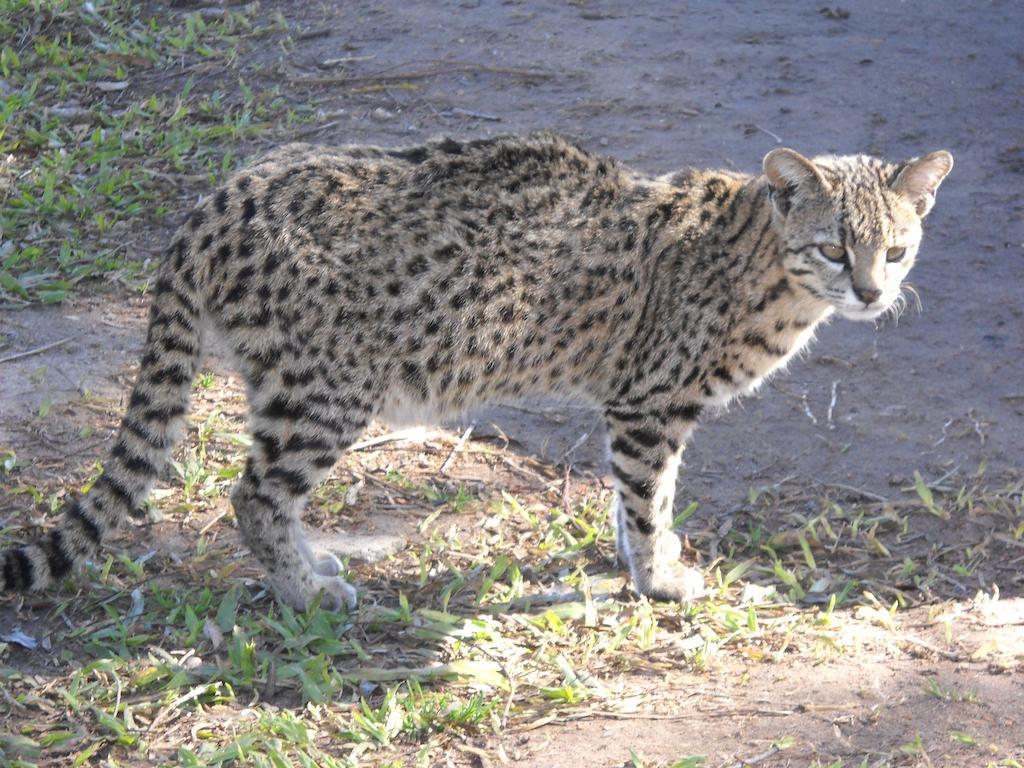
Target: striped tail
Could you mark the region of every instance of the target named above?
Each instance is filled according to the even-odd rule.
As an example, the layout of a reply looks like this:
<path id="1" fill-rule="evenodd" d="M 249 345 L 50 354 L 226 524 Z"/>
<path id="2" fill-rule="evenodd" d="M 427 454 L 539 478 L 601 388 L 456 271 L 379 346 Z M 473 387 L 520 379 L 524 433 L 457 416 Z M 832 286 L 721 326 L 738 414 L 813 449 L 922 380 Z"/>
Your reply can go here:
<path id="1" fill-rule="evenodd" d="M 0 552 L 0 592 L 41 590 L 61 579 L 83 561 L 97 556 L 102 541 L 129 519 L 139 521 L 146 517 L 143 505 L 155 480 L 181 436 L 192 384 L 201 356 L 200 331 L 204 309 L 192 267 L 186 265 L 186 244 L 182 237 L 162 263 L 153 294 L 145 351 L 133 392 L 117 440 L 105 462 L 103 473 L 85 497 L 74 499 L 65 506 L 63 518 L 53 530 L 33 543 Z"/>

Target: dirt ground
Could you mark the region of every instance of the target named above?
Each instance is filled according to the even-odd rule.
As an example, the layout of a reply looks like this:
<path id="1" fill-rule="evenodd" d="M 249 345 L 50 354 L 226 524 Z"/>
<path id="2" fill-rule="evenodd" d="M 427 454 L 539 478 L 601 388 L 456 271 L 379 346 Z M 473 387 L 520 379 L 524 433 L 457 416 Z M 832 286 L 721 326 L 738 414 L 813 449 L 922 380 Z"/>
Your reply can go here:
<path id="1" fill-rule="evenodd" d="M 365 72 L 439 70 L 415 89 L 338 95 L 323 129 L 304 139 L 326 144 L 364 142 L 401 146 L 441 133 L 468 137 L 545 128 L 557 130 L 652 174 L 690 165 L 756 170 L 764 153 L 782 144 L 806 154 L 868 152 L 898 160 L 941 148 L 952 151 L 957 165 L 941 189 L 912 278 L 923 307 L 881 327 L 837 320 L 822 331 L 809 352 L 760 392 L 701 428 L 688 452 L 676 507 L 701 503 L 685 531 L 718 530 L 748 505 L 751 487 L 841 488 L 871 497 L 900 498 L 917 472 L 928 481 L 972 475 L 984 464 L 987 477 L 1018 481 L 1024 453 L 1024 83 L 1024 5 L 1008 0 L 972 4 L 860 1 L 841 8 L 814 3 L 702 2 L 355 2 L 263 3 L 314 32 L 290 58 L 296 73 L 314 71 L 318 62 L 340 56 L 358 57 Z M 624 766 L 631 747 L 649 761 L 670 761 L 689 754 L 732 755 L 733 765 L 802 766 L 837 756 L 868 766 L 920 736 L 927 749 L 904 751 L 905 765 L 968 766 L 1024 755 L 1024 677 L 1020 666 L 993 666 L 979 649 L 996 639 L 1024 658 L 1024 567 L 1018 542 L 1015 565 L 974 574 L 952 590 L 899 615 L 918 645 L 867 622 L 842 641 L 853 651 L 822 661 L 807 648 L 764 665 L 722 655 L 706 670 L 685 671 L 660 665 L 621 672 L 627 683 L 678 692 L 674 708 L 542 724 L 515 733 L 504 747 L 513 764 L 524 766 Z M 45 398 L 56 410 L 88 391 L 120 398 L 143 340 L 146 302 L 129 294 L 84 291 L 63 306 L 0 312 L 0 331 L 11 342 L 0 357 L 60 341 L 54 349 L 0 364 L 0 447 L 13 447 L 22 463 L 68 461 L 85 467 L 100 456 L 115 423 L 98 423 L 95 435 L 81 442 L 77 423 L 63 435 L 40 435 L 33 418 Z M 493 423 L 528 452 L 558 463 L 574 444 L 573 463 L 601 472 L 602 439 L 594 414 L 584 409 L 501 408 L 466 416 L 481 425 Z M 968 711 L 923 690 L 930 678 L 977 694 Z M 952 524 L 929 531 L 938 546 L 959 544 L 963 528 Z M 953 612 L 965 617 L 955 641 L 943 636 L 941 615 Z M 995 583 L 1002 597 L 996 614 L 973 597 Z M 967 731 L 990 749 L 969 751 L 948 732 Z M 797 738 L 797 746 L 776 754 L 769 743 L 786 733 Z M 23 503 L 10 497 L 1 503 L 0 518 Z M 543 78 L 515 76 L 522 68 L 544 72 Z"/>

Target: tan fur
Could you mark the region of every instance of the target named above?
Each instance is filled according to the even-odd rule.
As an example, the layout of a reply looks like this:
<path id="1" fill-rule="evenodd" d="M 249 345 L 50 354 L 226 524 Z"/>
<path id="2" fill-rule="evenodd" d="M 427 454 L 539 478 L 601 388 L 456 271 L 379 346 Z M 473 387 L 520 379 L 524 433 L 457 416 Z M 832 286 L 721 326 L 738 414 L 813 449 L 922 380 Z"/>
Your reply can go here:
<path id="1" fill-rule="evenodd" d="M 920 219 L 952 161 L 942 152 L 901 167 L 863 156 L 807 159 L 788 149 L 765 157 L 765 177 L 692 169 L 652 180 L 552 135 L 463 142 L 446 139 L 407 149 L 286 147 L 236 175 L 195 210 L 173 240 L 156 281 L 145 355 L 118 440 L 90 494 L 69 504 L 63 523 L 38 543 L 2 553 L 3 589 L 40 589 L 96 553 L 101 539 L 139 510 L 179 436 L 207 325 L 234 350 L 249 387 L 254 445 L 232 500 L 241 532 L 283 600 L 302 609 L 322 590 L 328 605 L 353 604 L 356 592 L 338 576 L 336 559 L 314 560 L 297 519 L 310 491 L 375 416 L 424 420 L 491 401 L 547 393 L 581 396 L 603 409 L 619 499 L 619 549 L 641 594 L 684 601 L 701 591 L 701 577 L 678 563 L 679 541 L 670 529 L 679 457 L 702 412 L 750 391 L 809 341 L 816 325 L 833 312 L 855 318 L 872 318 L 894 306 L 921 237 Z M 823 258 L 822 244 L 847 255 L 841 264 Z M 899 262 L 885 261 L 894 245 L 907 248 Z M 877 289 L 877 301 L 858 298 Z"/>

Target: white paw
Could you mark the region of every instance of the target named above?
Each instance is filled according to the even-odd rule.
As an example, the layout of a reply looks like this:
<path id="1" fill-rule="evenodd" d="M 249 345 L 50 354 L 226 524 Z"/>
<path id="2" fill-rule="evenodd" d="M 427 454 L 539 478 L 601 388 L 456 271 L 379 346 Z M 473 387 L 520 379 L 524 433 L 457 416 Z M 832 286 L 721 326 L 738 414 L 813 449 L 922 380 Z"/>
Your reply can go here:
<path id="1" fill-rule="evenodd" d="M 334 555 L 328 552 L 323 554 L 323 556 L 311 563 L 315 573 L 325 576 L 336 576 L 343 571 L 343 566 L 340 560 Z"/>
<path id="2" fill-rule="evenodd" d="M 670 567 L 677 564 L 681 554 L 682 548 L 681 541 L 678 535 L 669 531 L 665 531 L 658 535 L 652 545 L 652 555 L 655 563 L 665 563 Z"/>
<path id="3" fill-rule="evenodd" d="M 689 602 L 704 596 L 706 592 L 703 574 L 698 570 L 694 568 L 682 567 L 681 571 L 677 571 L 677 577 L 679 584 L 679 588 L 682 602 Z"/>
<path id="4" fill-rule="evenodd" d="M 324 576 L 317 573 L 314 582 L 317 588 L 316 593 L 322 593 L 320 605 L 325 610 L 338 612 L 344 607 L 351 611 L 358 603 L 357 590 L 340 576 Z"/>
<path id="5" fill-rule="evenodd" d="M 329 573 L 313 571 L 312 569 L 298 577 L 271 580 L 275 592 L 280 600 L 297 611 L 306 611 L 320 595 L 320 607 L 329 611 L 339 611 L 343 608 L 354 609 L 358 602 L 356 589 L 341 577 Z M 326 571 L 332 571 L 336 574 L 335 566 L 341 564 L 329 562 L 326 558 L 317 562 Z"/>
<path id="6" fill-rule="evenodd" d="M 697 569 L 686 567 L 676 561 L 657 568 L 641 568 L 639 573 L 634 573 L 634 583 L 637 591 L 653 600 L 688 603 L 703 596 L 706 593 L 703 576 Z"/>

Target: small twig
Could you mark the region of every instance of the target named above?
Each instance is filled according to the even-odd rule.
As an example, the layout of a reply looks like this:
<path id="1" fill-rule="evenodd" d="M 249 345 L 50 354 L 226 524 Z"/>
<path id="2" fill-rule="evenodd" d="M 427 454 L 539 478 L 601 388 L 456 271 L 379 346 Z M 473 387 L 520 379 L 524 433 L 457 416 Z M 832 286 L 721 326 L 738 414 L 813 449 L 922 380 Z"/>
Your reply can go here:
<path id="1" fill-rule="evenodd" d="M 432 508 L 421 495 L 376 477 L 371 472 L 362 472 L 354 471 L 353 474 L 384 489 L 386 494 L 394 494 L 402 496 L 411 502 L 428 509 Z"/>
<path id="2" fill-rule="evenodd" d="M 375 55 L 369 55 L 365 56 L 347 56 L 325 60 L 316 65 L 325 69 L 351 63 L 371 60 L 375 58 Z"/>
<path id="3" fill-rule="evenodd" d="M 813 713 L 833 711 L 842 711 L 855 709 L 859 706 L 855 701 L 842 704 L 807 704 L 801 703 L 796 706 L 796 712 L 801 713 Z"/>
<path id="4" fill-rule="evenodd" d="M 967 412 L 968 419 L 969 418 L 973 425 L 975 433 L 979 436 L 980 442 L 984 446 L 985 440 L 985 436 L 982 430 L 982 423 L 975 417 L 973 408 Z"/>
<path id="5" fill-rule="evenodd" d="M 840 358 L 821 355 L 814 357 L 815 361 L 848 369 L 853 369 L 854 364 L 846 360 Z"/>
<path id="6" fill-rule="evenodd" d="M 801 397 L 801 402 L 803 406 L 805 413 L 812 422 L 813 424 L 817 425 L 818 421 L 812 412 L 809 406 L 807 398 L 807 392 L 804 392 Z"/>
<path id="7" fill-rule="evenodd" d="M 456 64 L 418 71 L 330 77 L 312 77 L 290 78 L 291 82 L 309 85 L 355 86 L 387 82 L 398 82 L 427 79 L 443 75 L 480 73 L 521 77 L 525 79 L 542 80 L 555 78 L 556 74 L 540 70 L 536 70 L 468 64 Z"/>
<path id="8" fill-rule="evenodd" d="M 0 687 L 0 695 L 14 708 L 26 711 L 27 707 L 12 696 L 6 689 L 7 688 Z"/>
<path id="9" fill-rule="evenodd" d="M 562 486 L 561 497 L 561 502 L 563 510 L 567 513 L 571 513 L 570 490 L 572 463 L 566 464 Z"/>
<path id="10" fill-rule="evenodd" d="M 188 693 L 178 697 L 164 707 L 159 710 L 144 733 L 153 733 L 158 724 L 162 724 L 165 720 L 178 710 L 181 705 L 193 700 L 204 694 L 207 689 L 207 685 L 197 685 Z"/>
<path id="11" fill-rule="evenodd" d="M 963 657 L 961 654 L 945 650 L 937 647 L 929 643 L 914 637 L 905 635 L 898 638 L 902 641 L 953 661 L 961 661 Z"/>
<path id="12" fill-rule="evenodd" d="M 217 514 L 199 530 L 198 535 L 202 536 L 228 513 L 229 509 L 225 508 Z"/>
<path id="13" fill-rule="evenodd" d="M 736 763 L 730 765 L 728 768 L 748 768 L 764 761 L 776 754 L 780 751 L 779 747 L 773 746 L 770 749 L 764 752 L 751 758 L 743 759 Z"/>
<path id="14" fill-rule="evenodd" d="M 957 588 L 961 594 L 968 594 L 969 591 L 965 585 L 940 571 L 936 571 L 935 577 L 948 583 Z"/>
<path id="15" fill-rule="evenodd" d="M 330 36 L 334 30 L 327 28 L 323 28 L 304 32 L 297 34 L 295 39 L 299 41 L 305 41 Z"/>
<path id="16" fill-rule="evenodd" d="M 755 128 L 769 136 L 777 142 L 775 143 L 781 144 L 784 142 L 778 135 L 771 131 L 759 125 L 755 124 L 754 126 Z"/>
<path id="17" fill-rule="evenodd" d="M 933 443 L 932 448 L 936 447 L 943 443 L 948 437 L 947 432 L 948 428 L 953 424 L 955 420 L 954 418 L 950 418 L 944 423 L 942 427 L 942 431 L 940 439 Z"/>
<path id="18" fill-rule="evenodd" d="M 400 430 L 364 440 L 354 443 L 348 448 L 348 452 L 358 451 L 388 442 L 405 440 L 410 441 L 422 442 L 441 435 L 441 433 L 434 431 L 425 431 L 419 427 L 409 428 L 411 429 Z"/>
<path id="19" fill-rule="evenodd" d="M 528 468 L 520 466 L 507 457 L 505 454 L 498 454 L 500 460 L 513 470 L 541 483 L 545 487 L 550 481 L 538 473 Z"/>
<path id="20" fill-rule="evenodd" d="M 829 430 L 834 429 L 833 418 L 833 414 L 837 399 L 837 390 L 838 380 L 833 380 L 831 387 L 831 397 L 827 412 L 827 422 Z"/>
<path id="21" fill-rule="evenodd" d="M 949 470 L 937 479 L 928 483 L 929 488 L 948 492 L 954 489 L 942 487 L 942 484 L 960 470 L 961 466 L 962 465 L 958 464 L 956 466 Z"/>
<path id="22" fill-rule="evenodd" d="M 10 362 L 45 352 L 65 344 L 76 337 L 70 336 L 58 341 L 2 358 L 0 358 L 0 364 Z"/>
<path id="23" fill-rule="evenodd" d="M 337 125 L 342 121 L 335 120 L 294 133 L 288 138 L 291 140 L 301 139 L 322 132 Z"/>
<path id="24" fill-rule="evenodd" d="M 820 483 L 823 487 L 841 490 L 856 494 L 864 498 L 870 499 L 882 503 L 889 502 L 889 499 L 881 495 L 852 486 L 840 483 Z"/>
<path id="25" fill-rule="evenodd" d="M 448 456 L 440 467 L 439 474 L 446 475 L 455 458 L 469 439 L 475 427 L 475 421 L 469 425 L 457 442 Z"/>
<path id="26" fill-rule="evenodd" d="M 500 122 L 502 118 L 495 115 L 468 110 L 460 108 L 454 108 L 448 111 L 449 113 L 478 119 L 486 121 Z"/>
<path id="27" fill-rule="evenodd" d="M 559 462 L 560 463 L 564 462 L 589 438 L 591 430 L 588 429 L 582 433 L 578 439 L 564 452 Z"/>
<path id="28" fill-rule="evenodd" d="M 490 765 L 493 760 L 498 758 L 485 750 L 466 744 L 456 742 L 452 745 L 458 750 L 464 752 L 477 758 L 477 761 L 485 768 Z"/>

